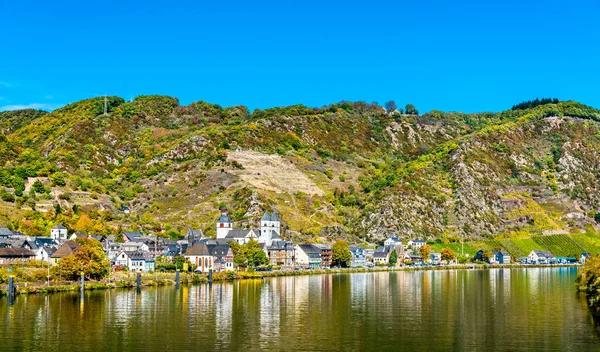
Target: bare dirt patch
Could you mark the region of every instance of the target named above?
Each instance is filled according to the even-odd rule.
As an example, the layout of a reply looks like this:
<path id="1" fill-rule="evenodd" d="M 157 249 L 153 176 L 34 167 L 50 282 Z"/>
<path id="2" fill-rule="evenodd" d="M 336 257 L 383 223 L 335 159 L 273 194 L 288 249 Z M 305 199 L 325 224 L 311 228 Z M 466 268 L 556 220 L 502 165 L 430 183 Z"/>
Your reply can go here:
<path id="1" fill-rule="evenodd" d="M 236 161 L 242 165 L 244 169 L 232 169 L 227 171 L 239 176 L 240 179 L 256 188 L 269 191 L 294 193 L 299 191 L 307 194 L 320 196 L 324 195 L 324 191 L 317 186 L 308 176 L 300 171 L 289 161 L 277 155 L 269 155 L 251 151 L 239 151 L 228 153 L 228 159 Z"/>

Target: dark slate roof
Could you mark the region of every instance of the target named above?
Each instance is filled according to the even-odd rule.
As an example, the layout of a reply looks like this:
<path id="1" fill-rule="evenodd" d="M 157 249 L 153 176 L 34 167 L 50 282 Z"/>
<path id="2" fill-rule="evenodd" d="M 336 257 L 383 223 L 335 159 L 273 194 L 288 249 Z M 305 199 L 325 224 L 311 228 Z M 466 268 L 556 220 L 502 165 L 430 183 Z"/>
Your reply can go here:
<path id="1" fill-rule="evenodd" d="M 278 222 L 279 220 L 279 216 L 277 212 L 278 211 L 274 211 L 271 215 L 271 221 L 273 221 Z"/>
<path id="2" fill-rule="evenodd" d="M 546 250 L 534 250 L 538 257 L 553 258 L 554 258 L 554 256 L 550 251 Z"/>
<path id="3" fill-rule="evenodd" d="M 24 248 L 0 248 L 0 257 L 29 257 L 36 256 L 34 252 L 28 249 Z"/>
<path id="4" fill-rule="evenodd" d="M 13 232 L 7 228 L 5 227 L 0 227 L 0 235 L 6 236 L 10 236 L 13 235 Z"/>
<path id="5" fill-rule="evenodd" d="M 219 218 L 218 223 L 231 223 L 231 220 L 228 214 L 227 208 L 226 207 L 222 207 L 221 210 L 221 214 Z"/>
<path id="6" fill-rule="evenodd" d="M 53 247 L 43 247 L 43 248 L 50 257 L 55 253 L 57 249 Z"/>
<path id="7" fill-rule="evenodd" d="M 74 253 L 76 249 L 80 247 L 81 246 L 77 243 L 73 241 L 69 240 L 70 241 L 67 241 L 56 250 L 51 256 L 53 258 L 62 258 L 70 255 Z"/>
<path id="8" fill-rule="evenodd" d="M 275 241 L 267 248 L 270 250 L 285 250 L 283 249 L 293 250 L 293 243 L 288 241 Z"/>
<path id="9" fill-rule="evenodd" d="M 53 227 L 51 228 L 53 229 L 64 230 L 68 229 L 67 228 L 60 224 L 58 224 Z"/>
<path id="10" fill-rule="evenodd" d="M 193 246 L 189 247 L 185 253 L 185 255 L 190 256 L 207 256 L 211 255 L 206 244 L 199 242 L 195 242 Z"/>
<path id="11" fill-rule="evenodd" d="M 272 233 L 272 240 L 277 241 L 275 240 L 280 240 L 282 239 L 278 232 L 275 230 L 273 230 Z"/>
<path id="12" fill-rule="evenodd" d="M 153 257 L 148 253 L 140 251 L 135 251 L 133 252 L 128 252 L 127 254 L 131 260 L 142 260 L 148 262 L 153 262 L 155 261 Z"/>
<path id="13" fill-rule="evenodd" d="M 229 252 L 230 246 L 228 245 L 208 245 L 207 248 L 210 254 L 214 257 L 221 258 L 227 255 L 228 250 Z"/>
<path id="14" fill-rule="evenodd" d="M 92 235 L 91 238 L 96 239 L 98 242 L 102 242 L 107 238 L 103 235 Z"/>
<path id="15" fill-rule="evenodd" d="M 188 235 L 187 233 L 188 238 L 202 238 L 203 236 L 203 231 L 200 229 L 191 229 L 191 227 L 188 231 Z"/>
<path id="16" fill-rule="evenodd" d="M 299 245 L 299 246 L 304 252 L 308 254 L 313 253 L 317 253 L 320 255 L 322 251 L 321 248 L 318 247 L 312 244 L 302 244 L 304 245 Z"/>
<path id="17" fill-rule="evenodd" d="M 139 232 L 124 232 L 123 235 L 127 237 L 129 240 L 133 240 L 135 238 L 140 237 L 143 235 Z"/>
<path id="18" fill-rule="evenodd" d="M 209 245 L 213 245 L 218 244 L 220 245 L 227 244 L 233 240 L 230 238 L 215 239 L 211 238 L 205 238 L 198 241 L 195 241 L 194 244 L 197 243 L 203 243 Z"/>
<path id="19" fill-rule="evenodd" d="M 271 221 L 271 216 L 267 210 L 261 219 L 261 221 Z"/>
<path id="20" fill-rule="evenodd" d="M 233 230 L 229 231 L 226 237 L 227 238 L 233 239 L 234 238 L 244 238 L 248 235 L 251 230 L 243 229 L 235 229 L 237 230 Z"/>
<path id="21" fill-rule="evenodd" d="M 375 252 L 373 255 L 374 258 L 387 258 L 388 254 L 388 252 Z"/>
<path id="22" fill-rule="evenodd" d="M 499 253 L 503 256 L 510 256 L 510 252 L 509 254 L 506 250 L 502 249 L 502 250 L 496 252 L 495 254 Z"/>
<path id="23" fill-rule="evenodd" d="M 55 244 L 55 242 L 52 238 L 48 237 L 35 237 L 34 239 L 35 243 L 39 246 L 50 246 Z"/>

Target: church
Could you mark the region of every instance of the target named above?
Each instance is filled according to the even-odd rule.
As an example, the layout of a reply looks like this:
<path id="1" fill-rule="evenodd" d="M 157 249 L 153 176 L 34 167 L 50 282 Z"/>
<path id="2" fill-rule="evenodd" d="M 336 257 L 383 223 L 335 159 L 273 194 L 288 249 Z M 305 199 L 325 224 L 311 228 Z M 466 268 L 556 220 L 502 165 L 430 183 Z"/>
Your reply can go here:
<path id="1" fill-rule="evenodd" d="M 261 219 L 260 230 L 257 232 L 251 229 L 233 229 L 232 222 L 228 214 L 228 210 L 224 205 L 221 209 L 221 214 L 216 224 L 216 231 L 217 239 L 221 239 L 234 240 L 241 244 L 247 243 L 252 239 L 269 247 L 274 243 L 272 242 L 282 241 L 281 235 L 281 224 L 278 213 L 274 211 L 270 214 L 267 210 Z"/>

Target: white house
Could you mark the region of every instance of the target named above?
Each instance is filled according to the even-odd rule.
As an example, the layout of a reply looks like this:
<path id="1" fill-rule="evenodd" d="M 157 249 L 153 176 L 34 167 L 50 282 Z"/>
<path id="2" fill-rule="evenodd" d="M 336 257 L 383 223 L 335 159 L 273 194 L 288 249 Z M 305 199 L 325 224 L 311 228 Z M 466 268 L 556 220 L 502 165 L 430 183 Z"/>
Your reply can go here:
<path id="1" fill-rule="evenodd" d="M 373 255 L 373 260 L 375 264 L 383 265 L 387 265 L 389 262 L 391 252 L 389 251 L 376 251 Z"/>
<path id="2" fill-rule="evenodd" d="M 155 259 L 148 253 L 137 251 L 133 252 L 121 251 L 115 259 L 115 265 L 121 267 L 127 267 L 129 271 L 138 272 L 149 272 L 154 271 L 155 265 Z"/>
<path id="3" fill-rule="evenodd" d="M 397 244 L 401 244 L 402 243 L 401 240 L 396 237 L 392 237 L 390 238 L 389 238 L 384 241 L 384 245 L 385 247 L 390 246 L 394 246 L 394 248 Z"/>
<path id="4" fill-rule="evenodd" d="M 67 240 L 68 232 L 67 228 L 59 224 L 58 224 L 51 228 L 50 235 L 51 238 L 56 241 L 65 241 Z"/>
<path id="5" fill-rule="evenodd" d="M 305 244 L 301 245 L 295 245 L 295 260 L 296 264 L 301 266 L 305 268 L 313 269 L 321 267 L 321 257 L 322 249 L 314 245 L 310 244 Z"/>
<path id="6" fill-rule="evenodd" d="M 554 256 L 550 251 L 546 250 L 532 250 L 528 257 L 528 261 L 531 263 L 536 264 L 551 264 L 556 262 L 556 258 Z"/>
<path id="7" fill-rule="evenodd" d="M 422 240 L 409 240 L 408 242 L 408 246 L 415 250 L 417 250 L 419 249 L 426 244 L 426 242 Z"/>
<path id="8" fill-rule="evenodd" d="M 366 258 L 366 253 L 365 249 L 355 246 L 350 246 L 350 249 L 352 256 L 350 263 L 350 267 L 353 268 L 367 267 Z"/>
<path id="9" fill-rule="evenodd" d="M 120 251 L 116 257 L 115 255 L 115 260 L 114 262 L 116 266 L 123 267 L 129 267 L 130 263 L 130 259 L 128 253 L 125 251 Z"/>

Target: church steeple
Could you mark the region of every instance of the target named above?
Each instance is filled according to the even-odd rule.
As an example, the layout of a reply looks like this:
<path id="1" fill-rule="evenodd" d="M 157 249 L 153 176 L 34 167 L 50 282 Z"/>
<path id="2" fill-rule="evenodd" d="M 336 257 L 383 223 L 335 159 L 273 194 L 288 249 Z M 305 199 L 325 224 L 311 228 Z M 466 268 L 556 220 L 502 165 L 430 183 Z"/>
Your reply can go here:
<path id="1" fill-rule="evenodd" d="M 226 237 L 229 232 L 232 228 L 232 223 L 230 218 L 228 214 L 228 209 L 224 206 L 222 207 L 221 208 L 221 214 L 218 220 L 216 225 L 217 229 L 217 239 L 224 238 Z"/>

